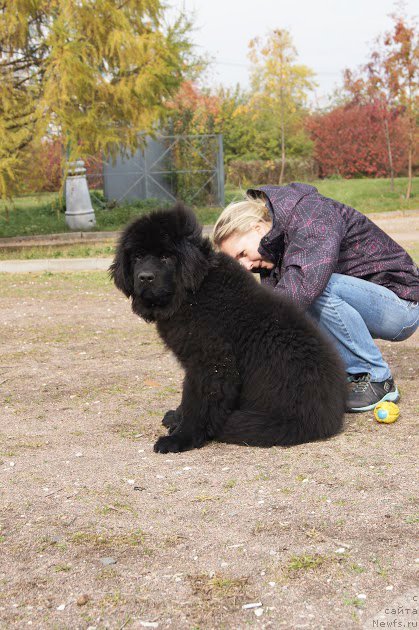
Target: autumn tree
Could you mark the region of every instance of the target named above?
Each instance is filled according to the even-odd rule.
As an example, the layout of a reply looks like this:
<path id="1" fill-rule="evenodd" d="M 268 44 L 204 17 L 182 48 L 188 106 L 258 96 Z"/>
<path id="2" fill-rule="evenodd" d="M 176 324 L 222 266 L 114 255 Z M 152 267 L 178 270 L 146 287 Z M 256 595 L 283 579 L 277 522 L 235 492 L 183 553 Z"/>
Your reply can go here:
<path id="1" fill-rule="evenodd" d="M 215 121 L 216 130 L 223 134 L 223 138 L 224 154 L 226 163 L 238 158 L 249 159 L 253 159 L 259 156 L 257 120 L 255 121 L 254 112 L 248 107 L 250 96 L 248 92 L 238 85 L 234 88 L 219 87 L 215 92 L 218 102 L 218 109 Z"/>
<path id="2" fill-rule="evenodd" d="M 219 101 L 216 95 L 210 93 L 210 91 L 201 89 L 191 80 L 185 80 L 175 95 L 167 104 L 167 121 L 169 129 L 175 134 L 209 134 L 215 132 L 215 123 L 219 108 Z"/>
<path id="3" fill-rule="evenodd" d="M 394 165 L 393 152 L 390 134 L 390 125 L 392 120 L 401 115 L 405 115 L 408 132 L 405 137 L 407 145 L 408 183 L 406 198 L 410 198 L 412 183 L 412 166 L 416 142 L 418 103 L 419 51 L 417 28 L 414 22 L 409 23 L 408 19 L 402 14 L 392 14 L 393 26 L 391 30 L 376 39 L 374 46 L 367 63 L 360 67 L 358 71 L 346 69 L 344 73 L 344 88 L 350 99 L 359 104 L 373 104 L 382 121 L 382 126 L 387 148 L 389 170 L 392 190 L 394 190 Z"/>
<path id="4" fill-rule="evenodd" d="M 165 110 L 165 103 L 178 88 L 190 61 L 190 46 L 187 35 L 190 25 L 182 15 L 172 26 L 165 26 L 164 4 L 159 0 L 41 0 L 0 0 L 0 196 L 10 196 L 19 177 L 26 152 L 32 143 L 50 134 L 63 137 L 73 157 L 102 150 L 113 152 L 117 147 L 136 148 L 142 140 L 138 132 L 150 132 Z"/>
<path id="5" fill-rule="evenodd" d="M 306 122 L 306 126 L 314 142 L 314 156 L 319 165 L 321 176 L 325 177 L 337 174 L 343 177 L 385 177 L 388 173 L 388 146 L 386 136 L 383 132 L 383 116 L 381 104 L 374 102 L 357 102 L 353 100 L 349 103 L 340 105 L 327 112 L 313 114 Z M 388 117 L 388 136 L 392 149 L 393 168 L 396 174 L 401 172 L 406 162 L 406 140 L 407 132 L 405 118 L 395 115 Z"/>
<path id="6" fill-rule="evenodd" d="M 281 157 L 281 168 L 279 184 L 283 182 L 286 158 L 286 146 L 287 134 L 294 128 L 302 129 L 301 121 L 307 101 L 307 94 L 314 86 L 313 78 L 314 74 L 308 67 L 297 63 L 297 52 L 293 44 L 291 36 L 287 30 L 278 29 L 271 32 L 266 39 L 256 38 L 251 41 L 249 56 L 252 63 L 251 78 L 252 95 L 248 105 L 249 109 L 254 111 L 256 116 L 274 136 L 271 140 L 279 138 Z"/>
<path id="7" fill-rule="evenodd" d="M 386 75 L 383 71 L 383 66 L 380 62 L 382 56 L 380 51 L 376 50 L 372 53 L 369 63 L 362 67 L 364 74 L 357 74 L 353 71 L 349 69 L 345 69 L 344 74 L 344 89 L 350 96 L 352 106 L 373 105 L 375 109 L 376 114 L 381 121 L 383 134 L 385 139 L 387 152 L 388 170 L 390 177 L 390 185 L 391 191 L 394 191 L 394 175 L 395 177 L 393 154 L 392 142 L 390 134 L 390 122 L 402 112 L 394 103 L 389 88 Z"/>
<path id="8" fill-rule="evenodd" d="M 417 128 L 416 123 L 419 106 L 418 84 L 419 78 L 419 50 L 418 31 L 415 22 L 410 23 L 405 16 L 393 14 L 394 28 L 385 34 L 383 42 L 385 51 L 383 61 L 384 70 L 389 79 L 389 89 L 399 104 L 405 108 L 408 125 L 408 185 L 406 193 L 406 199 L 410 199 L 412 187 L 412 166 L 417 137 Z"/>
<path id="9" fill-rule="evenodd" d="M 193 79 L 187 79 L 182 84 L 177 92 L 167 104 L 167 114 L 165 120 L 165 129 L 170 135 L 166 138 L 167 146 L 164 155 L 167 160 L 167 166 L 168 170 L 175 168 L 176 172 L 171 174 L 171 182 L 177 196 L 190 203 L 197 203 L 198 199 L 203 203 L 208 203 L 213 193 L 213 178 L 214 172 L 213 165 L 218 155 L 219 146 L 218 139 L 213 136 L 220 132 L 216 127 L 216 118 L 218 110 L 218 98 L 207 89 L 199 87 Z M 197 189 L 201 195 L 197 197 Z"/>

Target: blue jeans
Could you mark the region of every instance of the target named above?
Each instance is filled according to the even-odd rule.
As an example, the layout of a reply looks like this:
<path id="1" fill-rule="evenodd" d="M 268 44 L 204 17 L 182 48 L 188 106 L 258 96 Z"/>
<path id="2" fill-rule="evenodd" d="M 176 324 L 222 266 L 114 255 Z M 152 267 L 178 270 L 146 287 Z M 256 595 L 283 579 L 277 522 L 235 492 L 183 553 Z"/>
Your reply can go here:
<path id="1" fill-rule="evenodd" d="M 419 303 L 401 299 L 392 291 L 382 286 L 355 277 L 333 273 L 324 291 L 309 308 L 308 312 L 333 339 L 346 368 L 347 374 L 369 373 L 373 382 L 383 382 L 391 376 L 391 370 L 373 340 L 377 338 L 393 341 L 403 341 L 414 333 L 419 323 Z"/>

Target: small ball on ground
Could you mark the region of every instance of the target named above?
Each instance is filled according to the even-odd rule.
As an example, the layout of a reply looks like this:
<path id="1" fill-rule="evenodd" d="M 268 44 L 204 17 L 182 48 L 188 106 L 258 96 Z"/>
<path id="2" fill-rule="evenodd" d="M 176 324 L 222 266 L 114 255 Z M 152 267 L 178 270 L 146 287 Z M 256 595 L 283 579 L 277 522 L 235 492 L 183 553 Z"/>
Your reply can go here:
<path id="1" fill-rule="evenodd" d="M 385 402 L 378 403 L 374 409 L 374 416 L 376 420 L 380 423 L 384 423 L 388 424 L 393 423 L 398 419 L 400 412 L 399 407 L 395 403 L 384 401 Z"/>

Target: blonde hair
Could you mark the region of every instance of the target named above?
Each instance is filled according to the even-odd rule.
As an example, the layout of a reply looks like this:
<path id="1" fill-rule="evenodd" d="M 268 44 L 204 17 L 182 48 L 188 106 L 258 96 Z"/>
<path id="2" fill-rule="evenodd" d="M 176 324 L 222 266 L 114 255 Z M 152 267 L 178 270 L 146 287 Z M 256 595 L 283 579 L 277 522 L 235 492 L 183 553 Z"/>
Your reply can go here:
<path id="1" fill-rule="evenodd" d="M 254 223 L 263 222 L 268 223 L 272 223 L 272 219 L 269 211 L 265 204 L 264 198 L 256 198 L 246 195 L 245 200 L 230 203 L 223 211 L 216 222 L 213 229 L 212 240 L 216 248 L 220 248 L 223 241 L 235 233 L 243 234 L 249 231 Z"/>

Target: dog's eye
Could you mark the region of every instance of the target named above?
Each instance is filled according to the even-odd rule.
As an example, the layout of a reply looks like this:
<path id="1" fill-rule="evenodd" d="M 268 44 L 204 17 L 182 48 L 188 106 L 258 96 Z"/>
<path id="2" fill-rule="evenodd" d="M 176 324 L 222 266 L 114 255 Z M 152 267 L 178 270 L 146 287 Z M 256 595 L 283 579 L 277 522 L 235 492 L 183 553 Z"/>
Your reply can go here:
<path id="1" fill-rule="evenodd" d="M 135 259 L 135 261 L 141 261 L 142 259 L 142 257 L 140 256 L 136 256 Z"/>
<path id="2" fill-rule="evenodd" d="M 162 255 L 160 258 L 161 261 L 163 262 L 167 262 L 169 259 L 169 257 L 165 255 Z"/>

